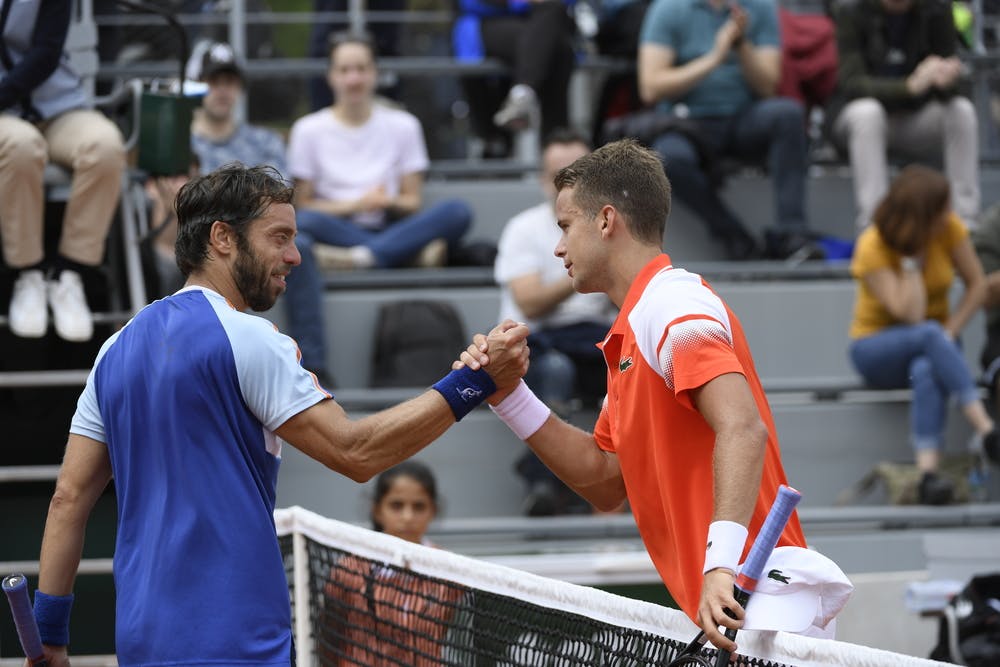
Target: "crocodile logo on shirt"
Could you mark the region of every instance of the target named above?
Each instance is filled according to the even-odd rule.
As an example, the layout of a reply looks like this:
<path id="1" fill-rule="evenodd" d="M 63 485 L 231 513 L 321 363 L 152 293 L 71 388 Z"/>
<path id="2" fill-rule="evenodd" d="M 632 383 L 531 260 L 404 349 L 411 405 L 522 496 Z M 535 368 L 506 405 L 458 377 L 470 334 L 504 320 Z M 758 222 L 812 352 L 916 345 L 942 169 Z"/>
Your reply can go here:
<path id="1" fill-rule="evenodd" d="M 629 369 L 633 364 L 632 356 L 628 356 L 621 359 L 619 363 L 619 369 L 620 373 L 623 373 Z"/>
<path id="2" fill-rule="evenodd" d="M 767 577 L 774 580 L 784 584 L 790 584 L 790 578 L 782 573 L 780 569 L 773 569 L 768 572 Z"/>

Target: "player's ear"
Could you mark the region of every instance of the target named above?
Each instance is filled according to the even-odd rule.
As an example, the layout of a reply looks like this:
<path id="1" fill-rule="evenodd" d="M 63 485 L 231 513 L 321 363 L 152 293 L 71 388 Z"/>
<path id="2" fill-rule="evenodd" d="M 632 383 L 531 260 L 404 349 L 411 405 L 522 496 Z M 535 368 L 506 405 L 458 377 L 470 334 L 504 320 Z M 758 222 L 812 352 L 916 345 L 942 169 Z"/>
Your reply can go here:
<path id="1" fill-rule="evenodd" d="M 212 223 L 209 236 L 209 245 L 222 255 L 230 254 L 235 247 L 235 232 L 230 225 L 222 221 L 217 220 Z"/>
<path id="2" fill-rule="evenodd" d="M 622 221 L 620 216 L 615 208 L 610 205 L 605 205 L 601 210 L 598 216 L 598 224 L 602 237 L 608 238 L 614 230 Z"/>

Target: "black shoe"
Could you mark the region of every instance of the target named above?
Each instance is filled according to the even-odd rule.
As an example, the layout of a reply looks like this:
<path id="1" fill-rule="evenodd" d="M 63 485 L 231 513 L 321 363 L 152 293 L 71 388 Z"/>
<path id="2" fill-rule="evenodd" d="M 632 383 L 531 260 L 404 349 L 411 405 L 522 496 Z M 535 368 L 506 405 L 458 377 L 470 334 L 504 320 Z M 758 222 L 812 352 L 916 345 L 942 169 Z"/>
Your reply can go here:
<path id="1" fill-rule="evenodd" d="M 952 482 L 934 472 L 925 472 L 920 481 L 918 488 L 918 503 L 926 505 L 945 505 L 951 503 L 954 498 L 954 486 Z"/>
<path id="2" fill-rule="evenodd" d="M 1000 434 L 996 428 L 995 428 L 984 436 L 983 435 L 982 444 L 983 451 L 990 462 L 1000 466 Z"/>
<path id="3" fill-rule="evenodd" d="M 783 260 L 796 263 L 808 260 L 818 260 L 825 259 L 825 252 L 807 233 L 789 232 L 776 229 L 767 229 L 765 233 L 765 253 L 770 259 Z"/>
<path id="4" fill-rule="evenodd" d="M 762 254 L 760 246 L 752 236 L 747 233 L 730 235 L 722 239 L 722 245 L 724 246 L 728 260 L 733 261 L 746 261 L 760 259 Z"/>

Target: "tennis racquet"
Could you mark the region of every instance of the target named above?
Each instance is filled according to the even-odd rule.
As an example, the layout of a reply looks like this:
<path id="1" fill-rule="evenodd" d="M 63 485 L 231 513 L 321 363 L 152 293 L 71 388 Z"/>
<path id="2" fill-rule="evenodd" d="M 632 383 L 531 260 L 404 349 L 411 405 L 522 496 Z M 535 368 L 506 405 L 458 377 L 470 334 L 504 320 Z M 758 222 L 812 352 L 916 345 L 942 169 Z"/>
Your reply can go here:
<path id="1" fill-rule="evenodd" d="M 26 577 L 22 574 L 10 574 L 2 580 L 2 588 L 8 599 L 19 639 L 23 650 L 30 664 L 36 667 L 49 667 L 44 655 L 40 637 L 29 596 Z"/>
<path id="2" fill-rule="evenodd" d="M 788 486 L 780 485 L 776 497 L 743 565 L 734 585 L 734 598 L 745 609 L 750 597 L 754 591 L 766 563 L 801 497 L 800 492 Z M 704 657 L 698 655 L 706 642 L 704 631 L 701 631 L 667 667 L 697 666 L 708 667 L 709 663 Z M 720 649 L 714 667 L 724 667 L 729 664 L 730 652 Z M 736 639 L 737 629 L 726 629 L 725 636 L 730 639 Z M 726 613 L 733 616 L 727 608 Z"/>

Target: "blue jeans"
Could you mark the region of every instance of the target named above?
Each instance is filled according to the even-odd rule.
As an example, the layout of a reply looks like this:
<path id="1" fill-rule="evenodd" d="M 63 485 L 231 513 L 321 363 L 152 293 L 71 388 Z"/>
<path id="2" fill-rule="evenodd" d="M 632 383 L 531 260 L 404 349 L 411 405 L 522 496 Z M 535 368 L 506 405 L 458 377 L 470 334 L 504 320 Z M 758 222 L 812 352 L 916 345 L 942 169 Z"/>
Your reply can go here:
<path id="1" fill-rule="evenodd" d="M 380 230 L 369 230 L 356 226 L 350 220 L 307 209 L 296 211 L 297 232 L 296 243 L 302 257 L 301 265 L 292 269 L 287 279 L 287 288 L 284 300 L 288 316 L 289 333 L 297 342 L 302 355 L 302 366 L 313 371 L 326 371 L 324 328 L 322 305 L 323 280 L 313 254 L 313 246 L 316 242 L 347 247 L 358 245 L 365 245 L 372 251 L 378 268 L 397 267 L 410 260 L 426 245 L 433 240 L 443 237 L 451 247 L 461 238 L 471 224 L 472 211 L 464 201 L 448 200 L 430 205 L 414 214 L 394 222 Z"/>
<path id="2" fill-rule="evenodd" d="M 911 440 L 914 449 L 933 449 L 942 447 L 948 397 L 953 394 L 961 407 L 979 400 L 979 393 L 959 346 L 945 335 L 942 325 L 938 321 L 928 320 L 915 325 L 896 325 L 872 335 L 854 340 L 848 348 L 852 362 L 869 386 L 880 389 L 913 388 L 913 399 L 910 410 Z"/>
<path id="3" fill-rule="evenodd" d="M 739 113 L 730 117 L 688 118 L 702 130 L 703 137 L 718 156 L 731 156 L 746 162 L 760 163 L 765 156 L 774 186 L 775 208 L 779 230 L 790 233 L 806 232 L 805 188 L 808 165 L 804 110 L 799 102 L 789 98 L 775 97 L 757 101 Z M 737 234 L 745 227 L 737 215 L 725 204 L 700 164 L 698 154 L 692 141 L 679 132 L 672 131 L 660 136 L 653 144 L 653 148 L 660 153 L 675 196 L 697 214 L 709 227 L 714 236 L 724 238 Z"/>

